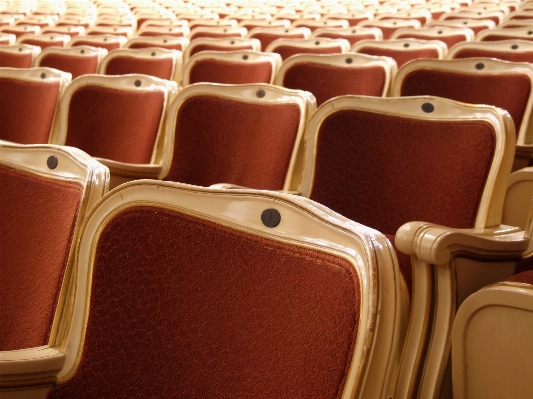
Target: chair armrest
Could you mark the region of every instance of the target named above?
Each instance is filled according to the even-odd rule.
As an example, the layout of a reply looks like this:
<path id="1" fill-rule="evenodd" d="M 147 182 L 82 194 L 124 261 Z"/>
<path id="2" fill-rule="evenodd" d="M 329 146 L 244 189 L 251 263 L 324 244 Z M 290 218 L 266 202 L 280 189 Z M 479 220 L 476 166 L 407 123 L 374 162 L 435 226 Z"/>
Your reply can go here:
<path id="1" fill-rule="evenodd" d="M 65 362 L 66 356 L 56 348 L 51 348 L 48 346 L 42 346 L 26 349 L 0 352 L 0 387 L 13 387 L 18 385 L 16 381 L 20 381 L 22 385 L 26 385 L 27 381 L 31 379 L 55 379 L 56 375 L 63 367 Z"/>
<path id="2" fill-rule="evenodd" d="M 422 222 L 409 222 L 400 227 L 395 238 L 395 244 L 399 251 L 408 255 L 412 255 L 425 262 L 437 265 L 443 265 L 449 262 L 453 252 L 464 252 L 478 255 L 498 257 L 498 259 L 507 258 L 521 259 L 529 244 L 529 239 L 523 230 L 516 227 L 501 225 L 484 229 L 455 229 Z"/>
<path id="3" fill-rule="evenodd" d="M 140 179 L 160 179 L 163 169 L 163 165 L 153 164 L 134 164 L 115 161 L 107 159 L 94 158 L 109 168 L 111 176 L 112 175 L 135 178 Z"/>

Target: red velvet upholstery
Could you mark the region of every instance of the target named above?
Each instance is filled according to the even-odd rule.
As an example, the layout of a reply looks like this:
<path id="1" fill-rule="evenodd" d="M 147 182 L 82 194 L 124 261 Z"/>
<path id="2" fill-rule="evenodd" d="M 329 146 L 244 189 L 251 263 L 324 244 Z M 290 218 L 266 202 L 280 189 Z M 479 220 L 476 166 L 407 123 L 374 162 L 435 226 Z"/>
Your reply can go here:
<path id="1" fill-rule="evenodd" d="M 282 45 L 275 48 L 273 52 L 280 54 L 283 60 L 284 60 L 295 54 L 336 54 L 344 52 L 340 46 L 324 47 L 318 46 L 310 48 L 299 47 L 299 46 Z"/>
<path id="2" fill-rule="evenodd" d="M 33 55 L 29 53 L 15 53 L 11 51 L 3 51 L 0 47 L 0 67 L 21 68 L 28 68 L 32 67 L 33 59 Z"/>
<path id="3" fill-rule="evenodd" d="M 53 41 L 47 40 L 40 40 L 36 38 L 29 38 L 25 39 L 21 39 L 20 43 L 36 46 L 41 47 L 41 49 L 44 49 L 50 47 L 65 47 L 65 44 L 63 40 L 57 40 Z"/>
<path id="4" fill-rule="evenodd" d="M 44 144 L 48 143 L 58 99 L 60 88 L 59 82 L 33 82 L 8 78 L 0 78 L 0 139 L 23 144 Z"/>
<path id="5" fill-rule="evenodd" d="M 525 271 L 518 274 L 512 276 L 505 280 L 505 281 L 510 282 L 515 282 L 524 283 L 528 284 L 533 285 L 533 270 L 528 270 L 530 271 Z"/>
<path id="6" fill-rule="evenodd" d="M 93 74 L 97 73 L 98 67 L 98 56 L 96 55 L 92 57 L 85 57 L 71 56 L 64 54 L 47 54 L 40 59 L 40 66 L 54 68 L 63 71 L 71 73 L 73 79 L 86 74 Z"/>
<path id="7" fill-rule="evenodd" d="M 261 47 L 264 51 L 269 44 L 275 40 L 280 39 L 305 39 L 305 35 L 302 33 L 278 35 L 280 34 L 259 33 L 254 33 L 248 37 L 258 39 L 261 43 Z"/>
<path id="8" fill-rule="evenodd" d="M 352 35 L 342 35 L 329 32 L 325 32 L 317 35 L 316 37 L 322 37 L 334 39 L 345 39 L 349 41 L 351 45 L 355 45 L 354 44 L 364 40 L 375 40 L 375 35 L 371 34 L 358 34 L 356 33 Z"/>
<path id="9" fill-rule="evenodd" d="M 524 37 L 520 36 L 514 37 L 507 35 L 492 34 L 490 35 L 485 36 L 480 40 L 483 41 L 497 41 L 508 40 L 517 39 L 524 40 L 533 41 L 533 37 Z"/>
<path id="10" fill-rule="evenodd" d="M 286 178 L 301 115 L 298 107 L 294 104 L 255 104 L 243 101 L 224 99 L 213 96 L 197 96 L 185 101 L 178 112 L 175 136 L 174 153 L 170 171 L 164 180 L 207 186 L 218 183 L 230 183 L 251 188 L 277 190 L 282 189 Z"/>
<path id="11" fill-rule="evenodd" d="M 478 58 L 482 57 L 489 58 L 494 58 L 514 62 L 533 62 L 533 52 L 521 53 L 514 53 L 510 51 L 502 52 L 504 51 L 494 51 L 478 49 L 465 49 L 458 52 L 454 55 L 454 59 L 473 58 Z"/>
<path id="12" fill-rule="evenodd" d="M 270 83 L 273 72 L 271 62 L 251 63 L 244 61 L 235 62 L 212 59 L 205 59 L 196 62 L 190 71 L 189 84 L 204 82 L 231 84 L 264 83 Z"/>
<path id="13" fill-rule="evenodd" d="M 190 43 L 192 47 L 189 55 L 191 56 L 202 51 L 231 51 L 250 50 L 254 50 L 252 44 L 243 44 L 223 46 L 219 44 L 210 44 L 194 45 L 194 43 Z"/>
<path id="14" fill-rule="evenodd" d="M 421 69 L 409 73 L 402 82 L 401 91 L 401 96 L 434 95 L 468 103 L 494 105 L 506 110 L 510 113 L 518 132 L 532 88 L 528 76 L 513 74 L 492 74 L 476 75 L 472 73 L 450 72 Z"/>
<path id="15" fill-rule="evenodd" d="M 287 88 L 305 90 L 313 93 L 316 98 L 318 105 L 336 96 L 352 94 L 356 95 L 381 96 L 384 88 L 386 75 L 384 68 L 379 66 L 363 66 L 356 68 L 347 68 L 324 65 L 309 62 L 305 63 L 296 64 L 286 71 L 283 82 L 283 86 Z"/>
<path id="16" fill-rule="evenodd" d="M 123 56 L 117 57 L 110 59 L 106 67 L 105 74 L 108 75 L 143 74 L 149 75 L 168 80 L 172 80 L 173 66 L 173 60 L 170 58 L 165 58 L 143 59 L 125 55 Z"/>
<path id="17" fill-rule="evenodd" d="M 376 27 L 380 29 L 382 31 L 384 40 L 390 39 L 391 35 L 399 29 L 403 28 L 401 27 L 390 27 L 384 26 L 380 24 L 374 24 L 370 23 L 364 25 L 365 28 L 372 27 Z"/>
<path id="18" fill-rule="evenodd" d="M 90 46 L 94 47 L 107 49 L 109 51 L 115 50 L 120 48 L 120 43 L 115 41 L 111 42 L 95 41 L 90 40 L 78 39 L 73 46 Z"/>
<path id="19" fill-rule="evenodd" d="M 372 47 L 372 44 L 367 47 L 362 47 L 356 51 L 359 53 L 376 56 L 387 56 L 392 58 L 396 61 L 398 68 L 410 61 L 416 59 L 421 59 L 425 58 L 434 59 L 438 59 L 439 55 L 437 50 L 433 48 L 415 49 L 409 50 L 405 48 L 401 49 L 385 48 Z"/>
<path id="20" fill-rule="evenodd" d="M 156 47 L 153 43 L 152 43 L 135 42 L 128 46 L 133 49 L 150 48 L 154 47 L 165 49 L 176 50 L 183 51 L 184 49 L 182 44 L 180 43 L 168 44 L 169 45 L 158 43 Z"/>
<path id="21" fill-rule="evenodd" d="M 315 174 L 310 198 L 319 202 L 353 220 L 393 236 L 402 224 L 412 221 L 424 221 L 455 228 L 472 228 L 494 152 L 494 133 L 491 127 L 482 121 L 462 122 L 446 122 L 424 121 L 354 110 L 345 110 L 334 113 L 323 121 L 318 137 Z M 410 265 L 400 259 L 401 268 L 407 283 L 410 279 Z"/>
<path id="22" fill-rule="evenodd" d="M 0 252 L 1 256 L 0 269 L 1 292 L 0 299 L 0 351 L 12 350 L 47 345 L 64 272 L 68 259 L 73 233 L 76 223 L 83 190 L 82 186 L 72 182 L 56 181 L 5 166 L 0 164 L 0 179 L 2 186 L 0 193 Z"/>
<path id="23" fill-rule="evenodd" d="M 398 35 L 395 39 L 406 38 L 410 38 L 422 40 L 438 40 L 443 42 L 447 45 L 448 49 L 454 45 L 458 43 L 466 41 L 467 39 L 466 35 L 464 34 L 446 35 L 437 37 L 424 34 L 422 30 L 420 33 L 411 32 Z"/>
<path id="24" fill-rule="evenodd" d="M 121 212 L 104 229 L 96 248 L 89 317 L 80 367 L 71 382 L 52 391 L 47 398 L 235 398 L 341 398 L 357 332 L 360 306 L 358 278 L 348 263 L 341 258 L 232 230 L 220 225 L 168 210 L 134 207 Z"/>
<path id="25" fill-rule="evenodd" d="M 164 94 L 160 92 L 143 92 L 131 90 L 121 90 L 99 86 L 88 85 L 79 88 L 72 96 L 68 112 L 68 123 L 66 145 L 79 148 L 95 157 L 104 158 L 122 162 L 143 164 L 150 163 L 164 106 Z"/>

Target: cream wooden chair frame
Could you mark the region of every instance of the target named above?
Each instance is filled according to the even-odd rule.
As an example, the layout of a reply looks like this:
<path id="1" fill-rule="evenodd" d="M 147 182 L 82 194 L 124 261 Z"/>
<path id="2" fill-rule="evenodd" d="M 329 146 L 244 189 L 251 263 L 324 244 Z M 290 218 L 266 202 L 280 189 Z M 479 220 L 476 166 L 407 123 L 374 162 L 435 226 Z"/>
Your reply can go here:
<path id="1" fill-rule="evenodd" d="M 195 64 L 203 60 L 210 59 L 225 62 L 231 62 L 243 64 L 245 63 L 250 64 L 267 62 L 271 64 L 272 72 L 269 84 L 273 84 L 282 62 L 281 58 L 278 54 L 273 53 L 250 51 L 234 51 L 230 52 L 220 51 L 202 51 L 192 56 L 183 67 L 183 87 L 190 85 L 190 73 Z"/>
<path id="2" fill-rule="evenodd" d="M 489 173 L 473 229 L 454 229 L 423 222 L 411 222 L 402 226 L 396 234 L 396 247 L 402 252 L 412 256 L 414 281 L 411 314 L 394 398 L 439 398 L 442 386 L 451 388 L 451 381 L 443 382 L 451 344 L 450 336 L 456 307 L 470 294 L 487 284 L 502 280 L 511 274 L 515 264 L 529 245 L 529 239 L 523 230 L 501 224 L 502 211 L 509 173 L 512 165 L 515 137 L 512 121 L 508 113 L 495 107 L 467 105 L 436 97 L 377 98 L 356 96 L 345 96 L 325 102 L 314 114 L 309 124 L 308 131 L 305 170 L 301 188 L 302 196 L 309 197 L 312 192 L 317 135 L 325 117 L 335 112 L 350 109 L 356 109 L 418 119 L 443 120 L 456 120 L 483 119 L 495 127 L 496 153 Z M 435 106 L 431 113 L 422 110 L 422 105 L 428 102 Z M 482 262 L 488 257 L 502 261 L 493 265 Z M 482 277 L 477 279 L 470 276 Z"/>
<path id="3" fill-rule="evenodd" d="M 207 45 L 215 47 L 219 47 L 222 49 L 219 51 L 227 51 L 226 49 L 234 46 L 238 48 L 233 51 L 243 51 L 238 47 L 244 46 L 248 46 L 252 47 L 251 51 L 261 51 L 261 43 L 258 39 L 246 38 L 199 38 L 191 41 L 189 45 L 186 49 L 183 54 L 183 60 L 185 64 L 192 55 L 191 54 L 196 46 L 202 46 Z M 218 51 L 213 49 L 209 51 Z"/>
<path id="4" fill-rule="evenodd" d="M 80 150 L 70 147 L 47 145 L 17 145 L 0 143 L 0 164 L 5 165 L 57 181 L 74 182 L 84 187 L 83 200 L 80 207 L 77 225 L 73 233 L 72 246 L 60 296 L 56 310 L 49 344 L 45 346 L 12 351 L 0 351 L 0 395 L 7 398 L 14 397 L 20 397 L 20 392 L 4 390 L 21 386 L 33 386 L 52 381 L 62 367 L 66 357 L 51 347 L 61 347 L 63 337 L 60 331 L 63 327 L 63 318 L 72 313 L 71 300 L 71 293 L 67 293 L 67 286 L 76 282 L 74 267 L 75 252 L 74 248 L 84 220 L 93 206 L 108 191 L 109 181 L 109 170 L 104 166 Z M 52 169 L 48 164 L 50 157 L 52 164 L 56 166 Z"/>
<path id="5" fill-rule="evenodd" d="M 2 46 L 0 47 L 0 51 L 7 53 L 20 54 L 31 54 L 32 61 L 32 65 L 34 64 L 36 57 L 41 53 L 41 47 L 25 44 L 12 44 L 14 45 Z"/>
<path id="6" fill-rule="evenodd" d="M 277 39 L 270 43 L 265 50 L 267 52 L 276 52 L 277 47 L 288 46 L 292 46 L 304 49 L 325 48 L 331 48 L 340 47 L 341 50 L 340 53 L 346 53 L 350 51 L 350 44 L 348 40 L 344 39 L 313 38 L 308 39 Z"/>
<path id="7" fill-rule="evenodd" d="M 58 34 L 67 35 L 71 37 L 77 36 L 84 35 L 86 30 L 87 29 L 82 26 L 55 26 L 53 27 L 43 28 L 41 32 L 42 35 L 47 34 Z"/>
<path id="8" fill-rule="evenodd" d="M 134 29 L 129 26 L 94 26 L 87 29 L 85 33 L 86 36 L 102 36 L 107 35 L 122 36 L 128 39 L 132 38 L 134 33 Z"/>
<path id="9" fill-rule="evenodd" d="M 394 40 L 410 38 L 426 40 L 443 40 L 440 38 L 455 35 L 464 35 L 466 39 L 465 41 L 470 41 L 474 40 L 475 34 L 471 29 L 467 28 L 444 27 L 435 26 L 431 27 L 424 27 L 416 29 L 410 28 L 405 28 L 395 31 L 391 36 L 391 40 Z"/>
<path id="10" fill-rule="evenodd" d="M 335 39 L 346 35 L 346 40 L 350 40 L 348 37 L 359 34 L 362 35 L 373 35 L 376 40 L 383 40 L 383 35 L 382 31 L 378 28 L 366 28 L 354 27 L 350 27 L 345 29 L 329 28 L 318 28 L 311 34 L 311 38 L 317 38 L 321 37 L 328 38 L 328 37 L 333 38 L 333 37 L 327 35 L 329 34 L 334 35 Z"/>
<path id="11" fill-rule="evenodd" d="M 432 49 L 437 51 L 439 59 L 445 58 L 448 48 L 444 42 L 437 40 L 404 39 L 390 39 L 388 40 L 379 40 L 381 41 L 367 40 L 361 41 L 355 44 L 351 47 L 350 52 L 358 53 L 362 48 L 369 47 L 376 49 L 380 49 L 387 50 L 387 49 L 399 51 L 403 50 L 407 51 L 412 50 Z"/>
<path id="12" fill-rule="evenodd" d="M 496 53 L 508 53 L 509 55 L 523 53 L 533 53 L 533 41 L 521 40 L 504 40 L 506 41 L 482 42 L 465 42 L 459 43 L 452 47 L 447 54 L 446 59 L 459 59 L 455 56 L 462 51 L 467 50 L 493 51 Z"/>
<path id="13" fill-rule="evenodd" d="M 181 45 L 181 50 L 182 54 L 190 43 L 189 39 L 184 37 L 180 38 L 171 36 L 156 36 L 152 37 L 148 36 L 139 36 L 131 39 L 126 43 L 124 48 L 132 48 L 136 45 L 139 44 L 143 46 L 142 48 L 159 48 L 165 49 L 175 45 Z M 141 48 L 142 47 L 135 47 L 136 48 Z"/>
<path id="14" fill-rule="evenodd" d="M 42 45 L 38 46 L 42 49 L 53 46 L 53 47 L 57 47 L 55 43 L 59 41 L 64 45 L 61 47 L 66 47 L 71 40 L 71 36 L 62 34 L 41 34 L 36 35 L 30 34 L 19 36 L 17 40 L 17 44 L 25 44 L 25 40 L 37 40 L 41 42 L 45 43 L 45 46 Z M 50 43 L 47 46 L 46 42 Z"/>
<path id="15" fill-rule="evenodd" d="M 518 39 L 527 40 L 533 40 L 533 29 L 526 27 L 521 28 L 508 28 L 500 29 L 498 28 L 485 30 L 480 32 L 476 35 L 475 41 L 492 41 L 486 39 L 492 36 L 497 36 L 504 37 L 508 40 L 514 40 Z"/>
<path id="16" fill-rule="evenodd" d="M 177 92 L 177 83 L 145 75 L 136 74 L 118 76 L 88 75 L 80 77 L 72 82 L 64 93 L 60 106 L 60 114 L 59 127 L 51 140 L 52 143 L 62 145 L 66 142 L 70 101 L 77 89 L 87 85 L 96 85 L 119 90 L 127 90 L 145 92 L 162 92 L 165 96 L 165 101 L 159 125 L 159 129 L 153 150 L 150 164 L 133 164 L 120 162 L 109 159 L 94 158 L 110 169 L 111 177 L 110 187 L 113 188 L 123 182 L 141 178 L 161 178 L 164 174 L 169 165 L 172 149 L 173 138 L 166 136 L 168 132 L 165 128 L 165 111 Z"/>
<path id="17" fill-rule="evenodd" d="M 136 37 L 168 36 L 179 37 L 187 38 L 190 33 L 188 26 L 184 27 L 185 26 L 146 26 L 139 29 L 136 33 Z"/>
<path id="18" fill-rule="evenodd" d="M 16 40 L 16 36 L 12 34 L 0 33 L 0 42 L 4 42 L 6 43 L 2 46 L 8 46 L 15 45 Z"/>
<path id="19" fill-rule="evenodd" d="M 124 36 L 106 35 L 100 36 L 77 36 L 72 38 L 67 47 L 73 47 L 78 46 L 77 42 L 86 42 L 80 45 L 87 46 L 106 48 L 105 45 L 108 44 L 116 45 L 120 48 L 124 47 L 124 46 L 128 39 Z"/>
<path id="20" fill-rule="evenodd" d="M 402 319 L 402 309 L 398 266 L 391 245 L 385 237 L 376 231 L 350 221 L 320 205 L 308 200 L 294 196 L 266 191 L 248 190 L 229 190 L 205 188 L 170 182 L 150 181 L 135 181 L 123 185 L 112 192 L 96 205 L 84 226 L 77 250 L 75 269 L 77 279 L 72 281 L 67 292 L 72 299 L 73 313 L 64 315 L 59 326 L 65 340 L 56 342 L 21 361 L 14 363 L 13 368 L 24 366 L 28 372 L 38 370 L 51 377 L 43 382 L 50 385 L 27 390 L 31 393 L 45 395 L 53 383 L 63 384 L 72 378 L 80 364 L 90 306 L 91 279 L 96 245 L 101 232 L 110 221 L 122 211 L 138 206 L 151 206 L 155 211 L 162 209 L 183 213 L 249 234 L 312 249 L 341 257 L 352 264 L 360 280 L 362 302 L 358 333 L 342 398 L 371 398 L 388 399 L 391 395 L 393 378 L 399 359 L 401 348 L 398 337 Z M 272 229 L 263 224 L 260 217 L 265 208 L 275 208 L 281 214 L 281 223 Z M 19 368 L 13 371 L 18 378 Z"/>
<path id="21" fill-rule="evenodd" d="M 455 28 L 459 28 L 463 29 L 467 28 L 473 31 L 475 38 L 476 32 L 488 29 L 492 29 L 496 28 L 496 24 L 494 21 L 490 20 L 455 19 L 457 20 L 441 20 L 433 21 L 427 24 L 426 27 L 436 27 Z"/>
<path id="22" fill-rule="evenodd" d="M 224 26 L 220 27 L 198 27 L 191 29 L 188 38 L 192 41 L 196 39 L 215 38 L 245 38 L 248 33 L 248 29 L 241 27 L 227 27 Z M 195 37 L 196 34 L 201 34 L 201 36 Z"/>

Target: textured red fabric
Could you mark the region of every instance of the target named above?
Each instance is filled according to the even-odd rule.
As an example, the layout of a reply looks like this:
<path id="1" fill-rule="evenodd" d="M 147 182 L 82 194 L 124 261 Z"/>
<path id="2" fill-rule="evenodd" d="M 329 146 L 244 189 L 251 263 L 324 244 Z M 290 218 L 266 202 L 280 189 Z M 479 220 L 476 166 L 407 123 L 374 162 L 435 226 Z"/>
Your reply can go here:
<path id="1" fill-rule="evenodd" d="M 59 94 L 60 86 L 59 82 L 33 82 L 8 78 L 0 78 L 0 139 L 25 144 L 44 144 L 48 143 Z"/>
<path id="2" fill-rule="evenodd" d="M 374 24 L 367 24 L 366 23 L 365 28 L 372 27 L 376 27 L 380 29 L 382 31 L 383 35 L 383 39 L 386 40 L 390 39 L 391 35 L 399 29 L 403 28 L 401 27 L 389 27 L 383 26 L 380 24 L 372 25 Z"/>
<path id="3" fill-rule="evenodd" d="M 195 32 L 188 38 L 191 40 L 202 38 L 238 38 L 242 37 L 240 33 L 238 32 L 232 32 L 224 33 L 222 32 L 218 33 L 210 32 L 206 32 L 200 31 L 202 32 Z"/>
<path id="4" fill-rule="evenodd" d="M 524 283 L 528 284 L 533 285 L 533 270 L 528 270 L 530 271 L 525 271 L 518 274 L 512 276 L 505 280 L 508 282 L 515 282 Z"/>
<path id="5" fill-rule="evenodd" d="M 254 104 L 247 101 L 230 100 L 212 96 L 198 96 L 189 99 L 182 105 L 177 116 L 174 152 L 170 172 L 164 179 L 203 186 L 207 186 L 218 183 L 230 183 L 252 188 L 277 190 L 282 189 L 286 178 L 301 115 L 298 106 L 294 104 Z"/>
<path id="6" fill-rule="evenodd" d="M 68 113 L 68 122 L 66 145 L 79 148 L 93 156 L 122 162 L 142 164 L 150 163 L 154 148 L 160 122 L 164 109 L 164 94 L 160 92 L 143 92 L 131 90 L 121 90 L 99 86 L 88 85 L 79 88 L 71 97 Z"/>
<path id="7" fill-rule="evenodd" d="M 28 39 L 24 39 L 20 41 L 20 43 L 41 47 L 42 50 L 43 49 L 50 47 L 65 47 L 65 44 L 63 40 L 57 40 L 53 41 L 47 40 L 40 40 L 36 38 L 29 39 L 28 37 Z"/>
<path id="8" fill-rule="evenodd" d="M 174 32 L 170 31 L 165 33 L 164 35 L 167 36 L 179 37 L 183 37 L 185 36 L 184 32 L 180 30 L 181 31 L 176 31 Z M 143 31 L 139 36 L 161 36 L 162 34 L 161 32 L 157 31 L 158 32 L 152 31 Z"/>
<path id="9" fill-rule="evenodd" d="M 135 42 L 128 47 L 133 49 L 148 48 L 157 47 L 158 48 L 175 50 L 184 51 L 182 43 L 164 44 L 158 43 L 157 46 L 151 43 Z"/>
<path id="10" fill-rule="evenodd" d="M 437 59 L 438 57 L 438 51 L 435 49 L 417 49 L 409 50 L 405 48 L 401 49 L 385 48 L 372 47 L 370 44 L 368 47 L 363 47 L 357 50 L 358 54 L 359 53 L 376 56 L 387 56 L 392 58 L 396 61 L 398 68 L 410 61 L 416 59 L 424 59 L 422 58 Z"/>
<path id="11" fill-rule="evenodd" d="M 110 51 L 121 48 L 120 47 L 120 43 L 118 42 L 106 42 L 100 41 L 86 40 L 80 39 L 82 40 L 77 40 L 74 45 L 74 47 L 77 46 L 90 46 L 100 48 L 104 48 Z"/>
<path id="12" fill-rule="evenodd" d="M 386 75 L 383 67 L 377 66 L 362 66 L 355 68 L 349 68 L 338 67 L 309 62 L 294 65 L 286 71 L 283 81 L 283 86 L 287 88 L 305 90 L 313 93 L 316 98 L 318 105 L 336 96 L 352 94 L 357 95 L 376 96 L 381 97 L 384 88 Z"/>
<path id="13" fill-rule="evenodd" d="M 517 39 L 524 40 L 533 41 L 533 37 L 524 37 L 520 36 L 514 37 L 507 35 L 492 34 L 490 35 L 485 36 L 479 40 L 484 41 L 497 41 L 508 40 Z"/>
<path id="14" fill-rule="evenodd" d="M 279 39 L 304 39 L 305 37 L 303 33 L 290 34 L 286 34 L 280 35 L 281 34 L 260 33 L 255 33 L 249 37 L 257 39 L 261 42 L 261 48 L 264 49 L 273 41 Z"/>
<path id="15" fill-rule="evenodd" d="M 418 33 L 412 32 L 404 33 L 397 36 L 397 39 L 404 38 L 410 38 L 424 40 L 438 40 L 444 42 L 450 49 L 454 45 L 458 43 L 463 42 L 467 40 L 466 34 L 460 34 L 440 36 L 437 38 L 430 35 L 426 35 L 422 32 Z"/>
<path id="16" fill-rule="evenodd" d="M 342 394 L 357 331 L 360 305 L 358 278 L 350 265 L 342 258 L 230 230 L 223 226 L 168 210 L 134 207 L 120 213 L 103 230 L 96 249 L 88 323 L 80 367 L 70 383 L 56 388 L 47 396 L 51 399 L 74 398 L 339 398 Z"/>
<path id="17" fill-rule="evenodd" d="M 283 60 L 284 60 L 293 55 L 298 54 L 333 54 L 342 53 L 342 48 L 339 46 L 328 47 L 324 47 L 318 46 L 310 48 L 305 48 L 297 46 L 282 45 L 275 48 L 273 52 L 280 54 Z"/>
<path id="18" fill-rule="evenodd" d="M 98 67 L 98 58 L 96 55 L 93 57 L 85 57 L 71 56 L 64 54 L 49 54 L 40 59 L 40 66 L 54 68 L 63 71 L 71 73 L 73 79 L 86 74 L 93 74 L 97 73 Z"/>
<path id="19" fill-rule="evenodd" d="M 1 51 L 0 47 L 0 67 L 21 68 L 28 68 L 32 67 L 33 59 L 33 55 L 28 53 L 16 53 L 5 51 Z"/>
<path id="20" fill-rule="evenodd" d="M 168 80 L 172 80 L 173 61 L 169 58 L 140 59 L 135 57 L 127 56 L 121 56 L 110 59 L 106 67 L 105 74 L 108 75 L 143 74 L 144 74 Z"/>
<path id="21" fill-rule="evenodd" d="M 518 133 L 522 120 L 532 88 L 530 80 L 526 75 L 508 74 L 480 74 L 461 72 L 452 72 L 420 69 L 411 72 L 405 76 L 401 86 L 401 96 L 434 95 L 468 103 L 493 105 L 508 111 L 513 119 Z"/>
<path id="22" fill-rule="evenodd" d="M 375 40 L 375 35 L 371 34 L 364 34 L 342 35 L 329 32 L 325 32 L 315 36 L 318 37 L 324 37 L 334 39 L 345 39 L 349 41 L 351 45 L 355 45 L 354 44 L 364 40 Z"/>
<path id="23" fill-rule="evenodd" d="M 81 185 L 52 180 L 0 165 L 0 179 L 2 186 L 0 193 L 0 251 L 1 256 L 0 271 L 0 351 L 12 350 L 47 345 L 64 272 L 68 259 L 73 233 L 76 223 L 83 190 Z"/>
<path id="24" fill-rule="evenodd" d="M 266 83 L 270 83 L 273 72 L 271 62 L 249 63 L 245 61 L 231 62 L 212 59 L 205 59 L 195 63 L 191 69 L 189 82 L 190 84 L 204 82 L 231 84 Z"/>
<path id="25" fill-rule="evenodd" d="M 478 49 L 465 49 L 456 53 L 454 56 L 455 59 L 472 58 L 477 58 L 481 57 L 492 58 L 514 62 L 533 62 L 533 52 L 523 53 L 514 53 L 510 51 L 502 52 L 504 51 L 494 51 Z"/>
<path id="26" fill-rule="evenodd" d="M 190 56 L 191 56 L 202 51 L 231 51 L 250 50 L 254 50 L 252 44 L 243 44 L 223 46 L 219 44 L 210 44 L 194 45 L 194 42 L 190 51 Z"/>

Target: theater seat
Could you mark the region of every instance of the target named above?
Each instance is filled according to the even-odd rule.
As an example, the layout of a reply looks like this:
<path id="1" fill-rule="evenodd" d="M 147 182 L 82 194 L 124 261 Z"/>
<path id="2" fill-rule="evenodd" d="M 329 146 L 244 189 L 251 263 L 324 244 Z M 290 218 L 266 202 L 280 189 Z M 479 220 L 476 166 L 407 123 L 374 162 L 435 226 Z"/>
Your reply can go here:
<path id="1" fill-rule="evenodd" d="M 18 45 L 12 45 L 0 46 L 0 67 L 5 68 L 31 68 L 37 55 L 39 54 L 41 50 L 40 47 L 30 45 L 20 44 Z"/>
<path id="2" fill-rule="evenodd" d="M 35 60 L 34 65 L 37 67 L 47 67 L 57 69 L 71 74 L 73 79 L 86 74 L 94 74 L 98 72 L 98 68 L 102 59 L 108 53 L 106 49 L 87 46 L 79 46 L 70 48 L 47 48 L 40 53 Z"/>
<path id="3" fill-rule="evenodd" d="M 350 397 L 387 399 L 392 395 L 391 382 L 398 359 L 402 307 L 397 265 L 389 243 L 383 235 L 296 196 L 249 190 L 217 190 L 159 181 L 129 182 L 118 188 L 95 208 L 85 226 L 78 250 L 77 272 L 79 285 L 74 300 L 75 312 L 66 332 L 64 345 L 59 349 L 66 362 L 46 398 L 128 398 L 185 397 L 190 399 L 211 397 L 326 398 Z"/>

